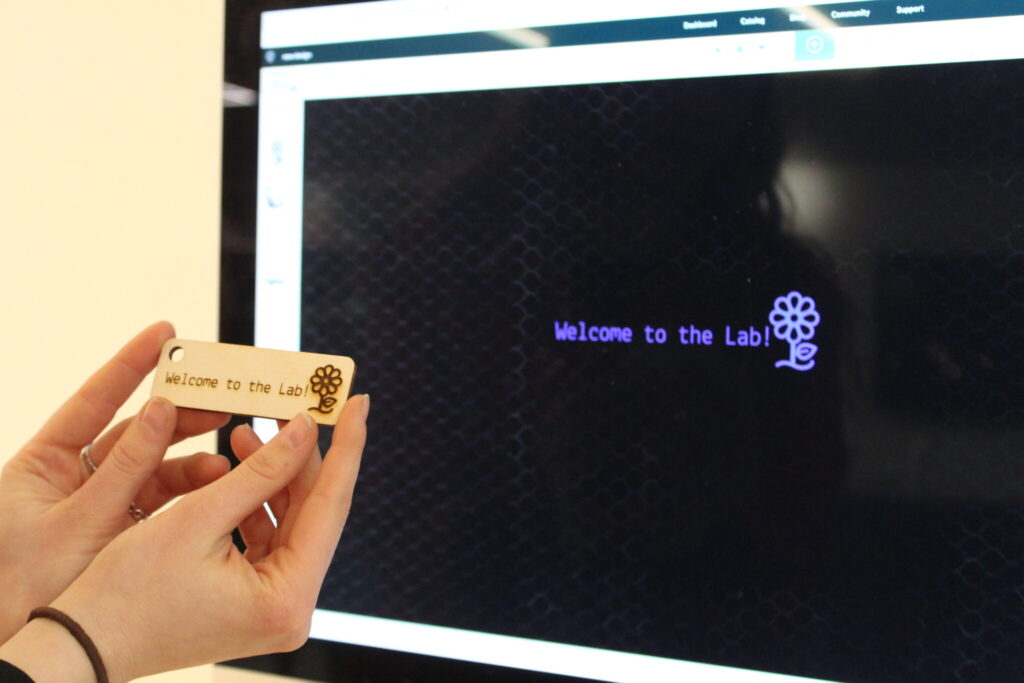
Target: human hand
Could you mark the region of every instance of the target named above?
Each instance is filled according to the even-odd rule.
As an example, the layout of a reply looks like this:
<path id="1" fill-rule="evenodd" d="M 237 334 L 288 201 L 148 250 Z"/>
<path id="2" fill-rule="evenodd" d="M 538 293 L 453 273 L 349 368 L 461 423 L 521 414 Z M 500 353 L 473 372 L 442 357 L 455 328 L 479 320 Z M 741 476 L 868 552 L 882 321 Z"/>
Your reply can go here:
<path id="1" fill-rule="evenodd" d="M 262 447 L 252 431 L 237 429 L 232 439 L 242 455 L 242 465 L 215 482 L 182 498 L 175 506 L 150 521 L 127 530 L 110 543 L 52 606 L 72 616 L 98 646 L 112 681 L 124 681 L 134 677 L 202 663 L 297 648 L 306 640 L 317 595 L 346 520 L 365 439 L 369 397 L 355 396 L 346 403 L 335 428 L 331 446 L 321 465 L 315 453 L 317 426 L 305 413 L 295 417 L 275 438 Z M 44 681 L 51 662 L 41 656 L 34 661 L 13 662 Z M 240 526 L 249 547 L 244 555 L 237 550 L 229 534 Z M 279 524 L 274 528 L 261 505 L 269 500 Z M 31 650 L 28 638 L 22 652 Z"/>
<path id="2" fill-rule="evenodd" d="M 156 364 L 163 341 L 175 335 L 170 323 L 158 323 L 141 332 L 90 378 L 4 467 L 0 480 L 0 585 L 6 587 L 0 623 L 0 644 L 20 629 L 32 608 L 50 603 L 67 588 L 103 547 L 124 530 L 137 524 L 127 512 L 132 500 L 144 511 L 155 511 L 171 499 L 213 481 L 228 471 L 230 464 L 221 456 L 203 453 L 162 462 L 169 444 L 221 427 L 229 417 L 223 414 L 184 410 L 178 411 L 164 399 L 150 401 L 136 417 L 119 423 L 97 438 L 123 403 Z M 90 478 L 80 459 L 80 449 L 92 442 L 91 459 L 100 467 Z"/>

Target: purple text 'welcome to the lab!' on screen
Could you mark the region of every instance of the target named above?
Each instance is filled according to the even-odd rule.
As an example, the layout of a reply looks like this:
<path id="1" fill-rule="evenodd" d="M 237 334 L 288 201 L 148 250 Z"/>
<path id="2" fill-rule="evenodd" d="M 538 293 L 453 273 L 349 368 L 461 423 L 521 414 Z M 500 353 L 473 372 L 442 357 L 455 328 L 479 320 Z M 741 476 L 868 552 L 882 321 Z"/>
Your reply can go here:
<path id="1" fill-rule="evenodd" d="M 570 342 L 625 343 L 641 342 L 649 344 L 667 344 L 670 337 L 677 339 L 679 344 L 711 346 L 716 344 L 716 337 L 725 346 L 768 346 L 771 340 L 770 326 L 759 327 L 749 326 L 741 328 L 726 325 L 717 337 L 714 330 L 690 325 L 678 326 L 671 335 L 665 328 L 646 325 L 640 328 L 642 334 L 635 334 L 631 326 L 593 325 L 583 321 L 572 322 L 566 321 L 554 321 L 554 340 Z"/>

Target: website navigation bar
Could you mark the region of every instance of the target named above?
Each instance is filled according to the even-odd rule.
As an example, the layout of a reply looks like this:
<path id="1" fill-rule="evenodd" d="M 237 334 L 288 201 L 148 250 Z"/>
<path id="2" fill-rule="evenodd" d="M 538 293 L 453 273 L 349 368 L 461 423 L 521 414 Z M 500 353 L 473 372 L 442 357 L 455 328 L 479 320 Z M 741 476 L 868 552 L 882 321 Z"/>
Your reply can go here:
<path id="1" fill-rule="evenodd" d="M 693 14 L 499 30 L 426 35 L 313 45 L 286 46 L 263 50 L 263 66 L 274 66 L 423 56 L 665 40 L 694 37 L 726 36 L 793 31 L 825 31 L 844 28 L 1014 16 L 1024 15 L 1024 3 L 1019 0 L 926 0 L 922 2 L 897 2 L 890 0 L 867 1 Z"/>

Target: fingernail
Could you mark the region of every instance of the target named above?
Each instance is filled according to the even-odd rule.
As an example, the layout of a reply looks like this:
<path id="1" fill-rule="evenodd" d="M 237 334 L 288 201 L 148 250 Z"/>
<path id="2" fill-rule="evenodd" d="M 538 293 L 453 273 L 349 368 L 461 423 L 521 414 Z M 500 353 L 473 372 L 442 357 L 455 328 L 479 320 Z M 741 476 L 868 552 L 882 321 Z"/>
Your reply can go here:
<path id="1" fill-rule="evenodd" d="M 150 399 L 144 407 L 141 417 L 142 423 L 148 427 L 152 432 L 157 433 L 161 432 L 166 425 L 169 416 L 168 403 L 159 399 Z"/>
<path id="2" fill-rule="evenodd" d="M 312 420 L 308 414 L 304 413 L 300 413 L 294 418 L 281 430 L 280 434 L 291 447 L 296 448 L 305 442 L 311 430 Z"/>
<path id="3" fill-rule="evenodd" d="M 263 442 L 255 431 L 252 426 L 247 423 L 242 423 L 235 428 L 241 433 L 248 433 L 260 443 L 262 444 Z"/>
<path id="4" fill-rule="evenodd" d="M 259 441 L 262 443 L 262 440 L 251 425 L 247 423 L 243 423 L 241 426 L 249 433 L 255 437 Z"/>
<path id="5" fill-rule="evenodd" d="M 363 394 L 362 416 L 364 421 L 368 420 L 367 419 L 370 408 L 370 398 L 369 394 Z"/>

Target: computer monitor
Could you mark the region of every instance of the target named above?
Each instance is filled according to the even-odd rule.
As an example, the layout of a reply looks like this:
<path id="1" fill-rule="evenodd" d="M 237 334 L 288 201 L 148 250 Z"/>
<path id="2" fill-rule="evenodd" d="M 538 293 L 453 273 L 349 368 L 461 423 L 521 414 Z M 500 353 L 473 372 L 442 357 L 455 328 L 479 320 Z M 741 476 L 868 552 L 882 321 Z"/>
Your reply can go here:
<path id="1" fill-rule="evenodd" d="M 609 681 L 826 679 L 872 681 L 1015 680 L 1024 673 L 1024 255 L 1024 5 L 1006 1 L 845 2 L 790 6 L 761 1 L 397 0 L 304 8 L 228 2 L 228 81 L 258 91 L 258 106 L 225 110 L 224 338 L 267 347 L 351 355 L 359 365 L 356 391 L 373 395 L 370 435 L 351 516 L 320 596 L 310 645 L 289 662 L 310 677 L 344 679 L 338 667 L 377 667 L 397 680 L 504 680 L 555 675 Z"/>

